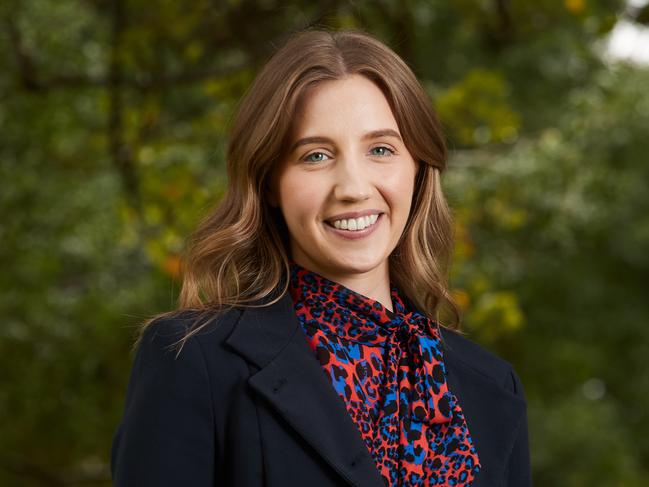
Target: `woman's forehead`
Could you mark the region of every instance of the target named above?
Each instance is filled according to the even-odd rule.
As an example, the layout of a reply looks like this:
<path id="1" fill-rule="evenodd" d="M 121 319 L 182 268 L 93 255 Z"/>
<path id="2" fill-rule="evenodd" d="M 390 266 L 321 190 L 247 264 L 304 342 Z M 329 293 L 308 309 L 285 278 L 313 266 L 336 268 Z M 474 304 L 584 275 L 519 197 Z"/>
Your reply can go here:
<path id="1" fill-rule="evenodd" d="M 312 87 L 305 93 L 295 112 L 292 123 L 292 131 L 293 141 L 298 138 L 325 135 L 321 132 L 337 133 L 349 135 L 357 135 L 380 129 L 391 129 L 399 133 L 397 124 L 388 102 L 383 93 L 377 85 L 365 77 L 358 75 L 354 75 L 347 78 L 322 82 Z"/>

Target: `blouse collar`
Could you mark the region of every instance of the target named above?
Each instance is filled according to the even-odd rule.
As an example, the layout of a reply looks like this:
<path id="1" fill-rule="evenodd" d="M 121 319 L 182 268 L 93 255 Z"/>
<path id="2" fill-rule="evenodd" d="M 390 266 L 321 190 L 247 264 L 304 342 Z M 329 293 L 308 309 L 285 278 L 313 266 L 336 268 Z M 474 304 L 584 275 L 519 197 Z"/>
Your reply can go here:
<path id="1" fill-rule="evenodd" d="M 378 325 L 392 332 L 402 322 L 402 318 L 412 306 L 408 299 L 403 299 L 395 283 L 390 280 L 390 290 L 392 310 L 389 309 L 380 302 L 353 290 L 340 283 L 333 281 L 318 273 L 310 270 L 298 264 L 294 260 L 289 260 L 291 271 L 291 283 L 290 290 L 294 301 L 308 300 L 308 304 L 313 305 L 312 300 L 317 299 L 322 303 L 325 299 L 334 302 L 343 308 L 346 315 L 353 316 L 365 324 L 374 327 Z"/>

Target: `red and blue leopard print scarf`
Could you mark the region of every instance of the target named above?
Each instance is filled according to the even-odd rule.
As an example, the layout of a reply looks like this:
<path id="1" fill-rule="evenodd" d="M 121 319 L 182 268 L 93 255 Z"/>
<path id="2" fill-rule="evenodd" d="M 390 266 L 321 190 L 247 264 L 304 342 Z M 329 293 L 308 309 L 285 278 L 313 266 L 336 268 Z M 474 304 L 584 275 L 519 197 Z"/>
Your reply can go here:
<path id="1" fill-rule="evenodd" d="M 401 297 L 395 284 L 390 282 L 393 312 L 378 302 L 291 261 L 290 291 L 298 320 L 306 335 L 308 343 L 347 408 L 387 485 L 391 486 L 404 485 L 412 486 L 433 485 L 470 486 L 481 466 L 463 414 L 457 399 L 448 389 L 439 332 L 436 323 L 419 312 L 406 297 Z"/>

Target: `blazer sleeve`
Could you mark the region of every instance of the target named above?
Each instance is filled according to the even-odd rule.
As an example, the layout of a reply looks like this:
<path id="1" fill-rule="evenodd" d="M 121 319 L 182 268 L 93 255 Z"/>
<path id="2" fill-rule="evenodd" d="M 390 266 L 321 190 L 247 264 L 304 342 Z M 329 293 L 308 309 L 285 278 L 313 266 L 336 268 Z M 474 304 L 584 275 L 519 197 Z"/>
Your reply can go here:
<path id="1" fill-rule="evenodd" d="M 161 319 L 149 325 L 137 349 L 127 389 L 123 417 L 113 438 L 111 453 L 111 473 L 114 487 L 136 486 L 141 487 L 190 485 L 199 487 L 214 485 L 214 463 L 216 453 L 212 400 L 206 365 L 199 342 L 193 337 L 188 339 L 176 359 L 177 350 L 168 350 L 184 333 L 184 328 L 177 319 Z"/>
<path id="2" fill-rule="evenodd" d="M 528 432 L 527 403 L 525 405 L 525 411 L 521 418 L 517 431 L 517 435 L 506 469 L 505 478 L 507 487 L 523 487 L 532 486 L 530 463 L 530 458 Z M 510 372 L 510 376 L 507 381 L 506 387 L 518 396 L 525 401 L 525 395 L 522 383 L 513 368 Z"/>

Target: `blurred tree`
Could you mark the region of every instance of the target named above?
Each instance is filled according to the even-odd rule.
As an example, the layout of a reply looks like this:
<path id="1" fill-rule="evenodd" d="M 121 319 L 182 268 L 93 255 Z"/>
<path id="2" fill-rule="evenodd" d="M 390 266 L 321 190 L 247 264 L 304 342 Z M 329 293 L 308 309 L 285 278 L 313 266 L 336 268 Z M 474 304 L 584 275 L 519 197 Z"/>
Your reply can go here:
<path id="1" fill-rule="evenodd" d="M 595 73 L 589 86 L 569 94 L 570 103 L 553 127 L 546 128 L 537 139 L 522 139 L 507 151 L 477 151 L 457 155 L 447 181 L 466 239 L 477 249 L 468 254 L 460 245 L 455 277 L 471 303 L 464 317 L 473 334 L 511 359 L 525 378 L 526 391 L 529 397 L 536 480 L 542 485 L 644 485 L 647 481 L 649 419 L 642 405 L 647 401 L 649 375 L 645 359 L 649 341 L 647 291 L 649 272 L 649 197 L 647 190 L 649 175 L 643 143 L 649 123 L 649 71 L 623 66 Z"/>
<path id="2" fill-rule="evenodd" d="M 121 414 L 135 328 L 148 315 L 174 307 L 178 286 L 178 258 L 186 237 L 201 216 L 219 200 L 225 186 L 224 159 L 228 125 L 237 102 L 268 55 L 289 33 L 307 26 L 360 27 L 382 38 L 409 62 L 433 98 L 446 126 L 453 156 L 445 184 L 457 218 L 458 246 L 453 280 L 471 335 L 515 364 L 529 394 L 535 484 L 544 485 L 642 485 L 648 480 L 649 424 L 641 404 L 647 403 L 647 310 L 646 295 L 649 193 L 642 146 L 649 116 L 646 68 L 603 66 L 593 46 L 614 26 L 622 1 L 545 0 L 541 2 L 385 0 L 377 2 L 238 0 L 182 3 L 170 0 L 5 0 L 0 6 L 0 134 L 1 220 L 0 366 L 4 383 L 0 393 L 0 485 L 109 485 L 108 461 L 111 436 Z M 640 10 L 631 17 L 644 21 Z"/>

